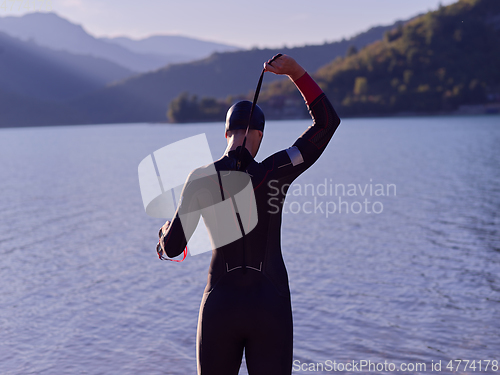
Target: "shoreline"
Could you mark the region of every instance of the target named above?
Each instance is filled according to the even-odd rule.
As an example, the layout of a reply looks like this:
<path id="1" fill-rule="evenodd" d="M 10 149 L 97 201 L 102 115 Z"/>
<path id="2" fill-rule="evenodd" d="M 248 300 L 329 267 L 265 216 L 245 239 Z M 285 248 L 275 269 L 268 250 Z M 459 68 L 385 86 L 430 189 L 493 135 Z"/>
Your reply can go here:
<path id="1" fill-rule="evenodd" d="M 461 106 L 469 108 L 463 108 L 453 111 L 427 112 L 400 112 L 392 114 L 371 114 L 351 116 L 349 115 L 338 115 L 343 119 L 365 119 L 374 118 L 378 119 L 385 118 L 403 118 L 444 117 L 469 117 L 492 116 L 496 116 L 500 115 L 500 103 L 495 103 L 492 107 L 483 105 Z M 175 123 L 164 121 L 151 122 L 153 121 L 132 122 L 108 123 L 70 124 L 19 125 L 9 126 L 0 125 L 0 130 L 7 129 L 61 127 L 75 127 L 125 125 L 133 125 L 137 124 L 152 125 L 169 125 L 180 126 L 216 123 L 218 124 L 223 122 L 223 118 L 221 121 L 206 121 L 183 123 Z M 282 121 L 307 120 L 311 117 L 270 117 L 265 120 L 269 121 Z M 495 111 L 488 112 L 488 108 L 493 108 Z"/>

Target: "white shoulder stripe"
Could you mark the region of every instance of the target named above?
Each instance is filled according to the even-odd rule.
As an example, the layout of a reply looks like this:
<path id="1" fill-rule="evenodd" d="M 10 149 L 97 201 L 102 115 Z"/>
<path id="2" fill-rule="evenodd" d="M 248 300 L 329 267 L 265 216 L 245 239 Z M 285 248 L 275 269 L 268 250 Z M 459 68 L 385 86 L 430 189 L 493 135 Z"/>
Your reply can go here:
<path id="1" fill-rule="evenodd" d="M 304 162 L 303 158 L 299 150 L 296 146 L 294 146 L 287 149 L 286 150 L 287 153 L 290 159 L 293 166 L 296 166 Z"/>

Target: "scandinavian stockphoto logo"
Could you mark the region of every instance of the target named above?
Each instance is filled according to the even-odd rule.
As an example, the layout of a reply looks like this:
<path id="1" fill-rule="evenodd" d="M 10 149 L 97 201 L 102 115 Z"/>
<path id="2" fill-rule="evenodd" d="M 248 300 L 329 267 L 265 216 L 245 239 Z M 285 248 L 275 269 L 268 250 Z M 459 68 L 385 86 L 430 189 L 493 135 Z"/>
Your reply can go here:
<path id="1" fill-rule="evenodd" d="M 308 183 L 303 184 L 295 182 L 292 184 L 285 184 L 278 188 L 279 185 L 277 180 L 271 180 L 267 183 L 269 188 L 268 197 L 269 213 L 280 213 L 280 209 L 283 214 L 319 214 L 324 215 L 326 219 L 334 214 L 371 214 L 380 215 L 384 210 L 383 199 L 392 196 L 396 196 L 396 184 L 390 183 L 386 184 L 376 183 L 370 178 L 369 183 L 361 184 L 355 184 L 333 183 L 333 179 L 324 178 L 324 182 L 316 184 Z M 285 196 L 290 197 L 291 201 L 285 201 Z"/>
<path id="2" fill-rule="evenodd" d="M 168 145 L 147 156 L 139 163 L 138 174 L 141 194 L 145 211 L 149 216 L 171 220 L 177 212 L 185 235 L 189 239 L 188 248 L 190 255 L 196 255 L 234 242 L 253 229 L 257 223 L 257 208 L 251 180 L 247 173 L 235 171 L 217 171 L 214 166 L 209 146 L 205 134 L 200 134 Z M 200 217 L 203 217 L 205 225 L 198 225 Z"/>

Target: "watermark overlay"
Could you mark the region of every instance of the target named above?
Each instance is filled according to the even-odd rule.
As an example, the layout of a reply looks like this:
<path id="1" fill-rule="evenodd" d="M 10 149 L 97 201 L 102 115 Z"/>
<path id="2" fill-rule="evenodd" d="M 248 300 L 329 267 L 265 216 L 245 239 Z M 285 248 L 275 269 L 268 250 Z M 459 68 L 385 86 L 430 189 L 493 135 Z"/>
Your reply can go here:
<path id="1" fill-rule="evenodd" d="M 206 135 L 201 134 L 168 145 L 156 151 L 142 160 L 139 165 L 138 172 L 141 194 L 145 211 L 149 216 L 171 220 L 175 215 L 180 221 L 184 235 L 189 241 L 189 254 L 195 255 L 210 251 L 214 248 L 222 247 L 240 239 L 257 226 L 257 207 L 251 179 L 247 173 L 236 171 L 217 171 L 213 162 Z M 205 225 L 198 225 L 202 216 Z M 189 157 L 186 157 L 186 150 L 189 150 Z"/>
<path id="2" fill-rule="evenodd" d="M 458 359 L 446 361 L 440 360 L 429 363 L 421 362 L 403 362 L 398 364 L 384 360 L 384 362 L 373 362 L 369 360 L 355 360 L 344 362 L 338 362 L 334 360 L 327 360 L 323 362 L 302 362 L 299 360 L 293 360 L 293 370 L 299 372 L 372 372 L 428 372 L 459 372 L 463 371 L 486 372 L 499 372 L 499 360 L 466 360 Z"/>
<path id="3" fill-rule="evenodd" d="M 323 215 L 327 218 L 336 214 L 373 214 L 377 215 L 382 213 L 384 209 L 383 203 L 379 197 L 391 197 L 397 195 L 397 188 L 395 184 L 391 183 L 387 184 L 375 183 L 370 179 L 368 183 L 362 184 L 354 184 L 334 183 L 332 179 L 325 178 L 322 183 L 314 184 L 310 183 L 302 184 L 297 183 L 280 185 L 278 180 L 270 180 L 268 183 L 269 190 L 268 197 L 268 212 L 274 214 L 282 212 L 284 214 L 319 214 Z M 291 202 L 285 200 L 286 195 L 293 200 Z M 294 201 L 294 197 L 300 197 Z"/>
<path id="4" fill-rule="evenodd" d="M 52 4 L 52 0 L 0 0 L 0 12 L 28 10 L 29 11 L 52 11 L 53 9 Z"/>

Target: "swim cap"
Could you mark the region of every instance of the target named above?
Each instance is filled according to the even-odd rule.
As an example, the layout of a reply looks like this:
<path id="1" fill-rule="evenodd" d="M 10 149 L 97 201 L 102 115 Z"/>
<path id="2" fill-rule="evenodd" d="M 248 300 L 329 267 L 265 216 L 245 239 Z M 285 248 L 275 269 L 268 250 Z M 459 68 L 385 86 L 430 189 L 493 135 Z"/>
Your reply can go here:
<path id="1" fill-rule="evenodd" d="M 230 130 L 245 129 L 249 126 L 249 129 L 254 129 L 262 131 L 264 130 L 265 119 L 264 114 L 260 107 L 256 105 L 253 112 L 251 121 L 249 125 L 249 118 L 252 106 L 252 102 L 248 101 L 240 101 L 232 106 L 228 111 L 226 117 L 226 122 L 225 127 L 226 131 Z"/>

